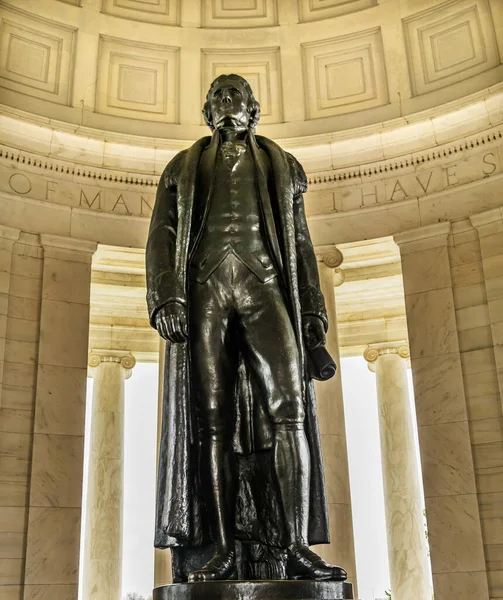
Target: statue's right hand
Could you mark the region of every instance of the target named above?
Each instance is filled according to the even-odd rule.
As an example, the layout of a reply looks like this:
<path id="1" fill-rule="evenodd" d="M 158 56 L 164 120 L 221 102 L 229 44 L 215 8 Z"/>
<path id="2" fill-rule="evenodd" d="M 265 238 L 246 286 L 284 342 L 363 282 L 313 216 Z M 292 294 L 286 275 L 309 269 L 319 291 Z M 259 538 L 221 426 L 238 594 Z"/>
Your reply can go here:
<path id="1" fill-rule="evenodd" d="M 186 342 L 188 338 L 187 317 L 186 308 L 182 305 L 176 302 L 171 302 L 160 308 L 155 317 L 156 328 L 161 337 L 173 343 L 182 343 Z"/>

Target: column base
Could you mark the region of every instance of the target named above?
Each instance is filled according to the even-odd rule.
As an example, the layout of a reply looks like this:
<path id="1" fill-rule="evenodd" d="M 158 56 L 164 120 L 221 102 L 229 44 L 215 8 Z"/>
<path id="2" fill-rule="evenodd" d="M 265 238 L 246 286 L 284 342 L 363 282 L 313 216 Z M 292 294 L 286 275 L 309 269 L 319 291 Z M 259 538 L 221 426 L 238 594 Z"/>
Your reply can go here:
<path id="1" fill-rule="evenodd" d="M 294 600 L 353 600 L 353 584 L 346 582 L 330 582 L 302 581 L 226 581 L 174 584 L 155 588 L 153 594 L 153 600 Z"/>

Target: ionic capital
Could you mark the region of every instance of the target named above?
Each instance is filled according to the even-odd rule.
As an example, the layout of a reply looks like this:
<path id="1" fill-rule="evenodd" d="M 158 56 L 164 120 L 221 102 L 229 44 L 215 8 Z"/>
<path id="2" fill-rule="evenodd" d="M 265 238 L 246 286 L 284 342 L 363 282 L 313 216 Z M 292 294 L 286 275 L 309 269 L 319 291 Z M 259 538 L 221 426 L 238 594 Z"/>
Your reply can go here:
<path id="1" fill-rule="evenodd" d="M 410 349 L 407 341 L 399 341 L 395 342 L 387 342 L 370 344 L 364 351 L 363 356 L 368 364 L 369 370 L 374 372 L 376 363 L 381 356 L 393 354 L 397 355 L 408 362 L 410 358 Z"/>
<path id="2" fill-rule="evenodd" d="M 342 263 L 344 258 L 342 253 L 336 246 L 332 245 L 330 246 L 320 246 L 315 248 L 316 257 L 317 261 L 325 267 L 331 270 L 332 282 L 335 287 L 341 286 L 345 279 L 345 275 L 340 266 Z"/>
<path id="3" fill-rule="evenodd" d="M 136 364 L 136 360 L 132 354 L 128 351 L 110 350 L 93 350 L 88 354 L 88 365 L 90 368 L 89 376 L 93 377 L 93 372 L 103 364 L 107 364 L 114 363 L 119 365 L 124 371 L 124 376 L 126 380 L 131 376 L 132 370 Z"/>
<path id="4" fill-rule="evenodd" d="M 342 252 L 334 245 L 329 246 L 319 246 L 315 248 L 315 250 L 317 261 L 322 263 L 326 266 L 330 268 L 338 268 L 342 263 L 344 258 Z"/>

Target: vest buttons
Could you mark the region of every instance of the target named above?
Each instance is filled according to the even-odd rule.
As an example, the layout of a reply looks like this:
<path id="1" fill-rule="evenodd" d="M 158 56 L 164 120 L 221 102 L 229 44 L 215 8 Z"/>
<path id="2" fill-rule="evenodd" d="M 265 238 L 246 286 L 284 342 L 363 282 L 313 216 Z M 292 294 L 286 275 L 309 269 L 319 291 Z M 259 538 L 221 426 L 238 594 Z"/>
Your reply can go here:
<path id="1" fill-rule="evenodd" d="M 272 263 L 269 257 L 263 256 L 259 256 L 258 258 L 261 264 L 266 268 L 270 267 Z"/>

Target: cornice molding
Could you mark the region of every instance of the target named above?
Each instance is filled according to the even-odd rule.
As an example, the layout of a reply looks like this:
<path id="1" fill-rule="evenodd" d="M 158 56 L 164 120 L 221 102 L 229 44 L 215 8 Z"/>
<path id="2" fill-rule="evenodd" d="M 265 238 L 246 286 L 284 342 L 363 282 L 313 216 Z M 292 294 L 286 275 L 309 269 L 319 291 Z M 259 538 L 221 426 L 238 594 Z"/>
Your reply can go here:
<path id="1" fill-rule="evenodd" d="M 117 170 L 75 164 L 70 162 L 54 159 L 50 157 L 41 157 L 33 153 L 6 147 L 7 146 L 0 146 L 0 159 L 13 162 L 40 170 L 65 175 L 82 178 L 84 180 L 89 180 L 90 184 L 98 185 L 101 183 L 105 183 L 152 188 L 157 186 L 159 181 L 159 177 L 142 175 L 132 175 L 126 172 L 117 172 Z"/>
<path id="2" fill-rule="evenodd" d="M 364 183 L 366 178 L 370 180 L 380 176 L 384 178 L 398 176 L 403 172 L 415 167 L 429 164 L 433 165 L 438 161 L 456 157 L 477 149 L 490 148 L 503 140 L 503 126 L 480 134 L 469 139 L 463 139 L 441 147 L 428 149 L 413 155 L 408 154 L 402 157 L 359 165 L 346 169 L 334 169 L 306 174 L 311 191 L 347 182 L 358 181 Z M 159 175 L 133 174 L 129 172 L 74 163 L 49 157 L 42 157 L 34 153 L 0 145 L 0 160 L 26 166 L 35 169 L 73 177 L 81 178 L 83 183 L 87 182 L 92 185 L 108 184 L 130 186 L 149 189 L 157 187 L 159 180 Z"/>
<path id="3" fill-rule="evenodd" d="M 503 138 L 503 114 L 500 108 L 503 98 L 503 83 L 459 100 L 406 117 L 396 118 L 379 124 L 328 133 L 285 138 L 274 138 L 283 148 L 295 154 L 307 171 L 309 184 L 313 187 L 396 173 L 412 167 L 453 157 L 462 152 L 489 145 Z M 174 154 L 188 147 L 193 141 L 121 134 L 45 118 L 0 104 L 0 132 L 4 141 L 3 157 L 40 168 L 101 181 L 139 186 L 155 186 L 165 165 Z"/>
<path id="4" fill-rule="evenodd" d="M 364 164 L 350 168 L 337 170 L 336 169 L 308 174 L 308 184 L 312 186 L 336 183 L 358 179 L 369 178 L 381 175 L 398 175 L 400 171 L 413 167 L 423 165 L 445 159 L 454 158 L 458 155 L 471 150 L 490 146 L 503 139 L 503 128 L 498 127 L 473 137 L 452 142 L 441 147 L 427 149 L 419 152 L 391 159 L 379 161 L 371 164 Z"/>

